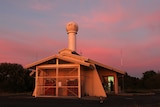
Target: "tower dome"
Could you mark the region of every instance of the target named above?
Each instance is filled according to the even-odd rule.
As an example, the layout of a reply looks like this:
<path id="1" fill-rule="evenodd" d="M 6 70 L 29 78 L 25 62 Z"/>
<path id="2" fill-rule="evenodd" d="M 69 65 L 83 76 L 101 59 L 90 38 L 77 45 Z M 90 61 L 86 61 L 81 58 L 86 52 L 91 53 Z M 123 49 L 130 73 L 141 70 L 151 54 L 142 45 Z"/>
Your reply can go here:
<path id="1" fill-rule="evenodd" d="M 67 22 L 66 29 L 67 33 L 77 33 L 78 31 L 78 24 L 74 22 L 69 22 L 68 24 Z"/>

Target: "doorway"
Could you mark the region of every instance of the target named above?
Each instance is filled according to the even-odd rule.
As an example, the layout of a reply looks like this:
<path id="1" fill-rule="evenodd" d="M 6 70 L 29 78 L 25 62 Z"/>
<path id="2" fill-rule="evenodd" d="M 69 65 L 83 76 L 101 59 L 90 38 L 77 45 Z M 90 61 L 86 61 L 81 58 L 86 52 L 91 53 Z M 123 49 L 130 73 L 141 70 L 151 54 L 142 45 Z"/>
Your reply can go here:
<path id="1" fill-rule="evenodd" d="M 115 85 L 114 80 L 114 76 L 103 76 L 103 86 L 105 90 L 106 93 L 114 93 L 115 89 L 114 88 L 114 83 Z"/>

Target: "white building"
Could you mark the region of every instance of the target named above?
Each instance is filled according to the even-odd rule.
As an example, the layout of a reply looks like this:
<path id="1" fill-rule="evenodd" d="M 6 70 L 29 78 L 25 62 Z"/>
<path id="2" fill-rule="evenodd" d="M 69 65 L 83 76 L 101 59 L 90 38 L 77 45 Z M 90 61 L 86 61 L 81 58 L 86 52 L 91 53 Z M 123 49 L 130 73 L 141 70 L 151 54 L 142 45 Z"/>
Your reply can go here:
<path id="1" fill-rule="evenodd" d="M 58 54 L 49 56 L 49 57 L 40 60 L 32 63 L 26 66 L 27 69 L 31 69 L 32 70 L 32 74 L 35 73 L 35 87 L 33 95 L 36 97 L 76 97 L 80 98 L 84 96 L 100 96 L 105 97 L 110 93 L 119 94 L 118 76 L 122 76 L 125 72 L 98 62 L 80 55 L 76 52 L 76 35 L 78 30 L 78 26 L 75 22 L 71 22 L 67 24 L 66 28 L 68 35 L 68 49 L 64 49 L 60 51 L 59 52 Z"/>

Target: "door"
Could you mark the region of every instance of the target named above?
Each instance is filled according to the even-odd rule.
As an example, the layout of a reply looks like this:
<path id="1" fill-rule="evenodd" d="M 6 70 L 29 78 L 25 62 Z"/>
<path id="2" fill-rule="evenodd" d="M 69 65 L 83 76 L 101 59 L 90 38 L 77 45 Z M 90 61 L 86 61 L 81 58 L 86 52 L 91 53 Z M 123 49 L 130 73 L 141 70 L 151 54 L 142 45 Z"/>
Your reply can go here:
<path id="1" fill-rule="evenodd" d="M 107 94 L 108 93 L 114 93 L 115 89 L 114 91 L 114 83 L 115 85 L 114 80 L 114 76 L 103 76 L 103 86 Z"/>

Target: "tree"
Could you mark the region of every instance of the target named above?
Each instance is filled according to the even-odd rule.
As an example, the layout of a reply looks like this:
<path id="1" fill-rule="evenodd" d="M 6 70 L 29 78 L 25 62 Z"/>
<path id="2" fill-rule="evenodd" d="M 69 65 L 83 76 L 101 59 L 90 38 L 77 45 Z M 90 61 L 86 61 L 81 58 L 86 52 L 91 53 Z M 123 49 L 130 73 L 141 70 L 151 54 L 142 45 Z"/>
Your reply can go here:
<path id="1" fill-rule="evenodd" d="M 124 86 L 125 90 L 136 89 L 140 89 L 141 87 L 141 83 L 142 83 L 140 79 L 135 77 L 133 77 L 129 75 L 126 73 L 124 76 Z"/>
<path id="2" fill-rule="evenodd" d="M 155 71 L 151 70 L 149 71 L 147 71 L 143 73 L 143 77 L 141 78 L 144 80 L 146 80 L 156 75 L 157 73 Z"/>
<path id="3" fill-rule="evenodd" d="M 160 79 L 160 73 L 156 73 L 155 71 L 151 70 L 149 71 L 147 71 L 143 73 L 143 78 L 142 76 L 143 84 L 144 88 L 149 89 L 156 89 L 160 88 L 160 81 L 159 83 Z"/>
<path id="4" fill-rule="evenodd" d="M 17 64 L 5 63 L 1 63 L 0 66 L 0 88 L 1 86 L 0 90 L 2 91 L 9 92 L 18 92 L 31 91 L 33 87 L 34 79 L 34 78 L 29 76 L 30 71 L 26 69 L 23 68 L 22 65 Z"/>
<path id="5" fill-rule="evenodd" d="M 131 76 L 126 73 L 124 76 L 124 90 L 127 92 L 135 92 L 137 90 L 138 92 L 140 88 L 140 90 L 143 89 L 143 90 L 146 89 L 144 90 L 148 89 L 146 90 L 151 89 L 160 89 L 160 72 L 156 73 L 155 71 L 152 70 L 144 72 L 142 77 L 141 79 L 134 77 Z M 119 78 L 119 84 L 123 84 L 122 81 L 123 78 Z"/>

